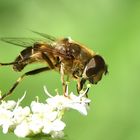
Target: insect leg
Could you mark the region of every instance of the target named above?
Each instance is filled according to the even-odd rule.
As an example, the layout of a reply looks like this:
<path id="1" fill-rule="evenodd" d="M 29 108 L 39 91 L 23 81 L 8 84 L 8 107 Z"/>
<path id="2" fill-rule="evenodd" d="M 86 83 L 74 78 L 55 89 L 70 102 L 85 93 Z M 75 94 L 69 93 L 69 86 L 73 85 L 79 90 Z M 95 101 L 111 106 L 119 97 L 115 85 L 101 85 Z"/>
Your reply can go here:
<path id="1" fill-rule="evenodd" d="M 16 64 L 18 62 L 11 62 L 7 63 L 0 63 L 0 66 L 4 66 Z"/>
<path id="2" fill-rule="evenodd" d="M 54 69 L 55 66 L 54 65 L 48 56 L 47 52 L 43 53 L 42 52 L 42 56 L 43 58 L 48 64 L 51 69 Z"/>
<path id="3" fill-rule="evenodd" d="M 46 53 L 42 53 L 42 56 L 46 61 L 51 69 L 54 69 L 59 63 L 60 65 L 60 69 L 61 79 L 63 91 L 64 96 L 68 96 L 66 94 L 66 91 L 67 87 L 65 86 L 67 86 L 65 81 L 64 78 L 64 68 L 63 63 L 59 62 L 58 62 L 54 65 L 48 56 L 47 51 Z M 68 81 L 69 77 L 69 75 L 67 78 Z"/>
<path id="4" fill-rule="evenodd" d="M 63 90 L 63 91 L 64 96 L 68 96 L 66 94 L 66 86 L 67 86 L 64 79 L 64 68 L 63 63 L 61 63 L 60 68 L 61 79 Z"/>
<path id="5" fill-rule="evenodd" d="M 78 94 L 80 94 L 80 92 L 84 92 L 85 91 L 84 86 L 84 85 L 86 81 L 85 79 L 80 79 L 82 80 L 78 79 L 77 86 L 76 85 Z M 85 94 L 88 99 L 88 94 L 87 94 L 89 90 L 89 88 L 87 89 Z"/>
<path id="6" fill-rule="evenodd" d="M 8 96 L 13 93 L 14 90 L 23 79 L 23 78 L 28 76 L 33 75 L 46 71 L 50 70 L 50 68 L 48 67 L 43 67 L 41 68 L 37 68 L 39 69 L 32 70 L 23 74 L 23 75 L 19 77 L 12 87 L 8 92 L 9 93 L 4 94 L 0 99 L 1 100 L 2 100 Z"/>

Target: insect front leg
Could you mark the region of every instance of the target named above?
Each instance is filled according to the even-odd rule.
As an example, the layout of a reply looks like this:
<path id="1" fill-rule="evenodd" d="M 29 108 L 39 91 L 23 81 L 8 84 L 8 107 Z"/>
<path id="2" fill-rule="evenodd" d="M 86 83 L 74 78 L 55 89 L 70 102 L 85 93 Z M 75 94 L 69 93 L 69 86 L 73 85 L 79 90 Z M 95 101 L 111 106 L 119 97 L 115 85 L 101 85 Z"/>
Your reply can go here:
<path id="1" fill-rule="evenodd" d="M 86 91 L 85 96 L 86 94 L 87 99 L 88 98 L 88 94 L 87 94 L 89 90 L 89 89 L 88 87 L 85 91 L 85 87 L 84 87 L 86 80 L 82 78 L 83 79 L 78 79 L 77 82 L 77 87 L 76 85 L 77 89 L 78 94 L 79 94 Z"/>
<path id="2" fill-rule="evenodd" d="M 64 96 L 67 96 L 66 93 L 67 86 L 64 78 L 64 65 L 65 64 L 61 63 L 60 68 L 61 79 L 63 91 Z"/>

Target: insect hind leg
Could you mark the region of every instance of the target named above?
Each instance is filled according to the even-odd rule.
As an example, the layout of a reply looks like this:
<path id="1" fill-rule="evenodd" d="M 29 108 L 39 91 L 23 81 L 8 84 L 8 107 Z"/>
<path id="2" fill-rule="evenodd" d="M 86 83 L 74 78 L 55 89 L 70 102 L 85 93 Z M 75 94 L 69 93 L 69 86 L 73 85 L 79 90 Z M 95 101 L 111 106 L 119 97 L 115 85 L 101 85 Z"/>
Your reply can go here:
<path id="1" fill-rule="evenodd" d="M 13 84 L 12 88 L 5 94 L 1 96 L 3 97 L 0 98 L 0 102 L 2 100 L 13 93 L 14 90 L 23 79 L 23 78 L 28 76 L 33 75 L 46 71 L 50 70 L 50 68 L 48 67 L 43 67 L 41 68 L 40 68 L 33 70 L 30 71 L 25 73 L 17 79 L 17 81 Z"/>
<path id="2" fill-rule="evenodd" d="M 10 65 L 17 64 L 17 62 L 10 62 L 8 63 L 0 63 L 0 66 L 6 66 Z"/>
<path id="3" fill-rule="evenodd" d="M 0 63 L 0 66 L 7 66 L 12 65 L 14 70 L 17 71 L 21 71 L 27 64 L 22 63 L 22 60 L 20 63 L 17 61 L 13 61 L 15 62 L 4 63 Z"/>

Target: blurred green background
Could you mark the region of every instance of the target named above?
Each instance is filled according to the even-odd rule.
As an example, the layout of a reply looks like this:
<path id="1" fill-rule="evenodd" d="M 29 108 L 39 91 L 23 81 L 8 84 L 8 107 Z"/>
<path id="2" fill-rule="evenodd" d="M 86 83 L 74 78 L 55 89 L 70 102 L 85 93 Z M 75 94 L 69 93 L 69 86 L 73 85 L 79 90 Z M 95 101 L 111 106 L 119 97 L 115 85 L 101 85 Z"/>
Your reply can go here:
<path id="1" fill-rule="evenodd" d="M 78 112 L 72 111 L 66 113 L 64 119 L 67 124 L 65 131 L 66 137 L 67 140 L 138 140 L 140 139 L 140 63 L 140 0 L 68 0 L 10 0 L 0 0 L 0 36 L 7 37 L 38 37 L 38 36 L 30 32 L 30 29 L 50 34 L 59 37 L 71 36 L 75 40 L 87 46 L 100 54 L 105 58 L 107 63 L 109 66 L 109 73 L 97 86 L 93 86 L 90 91 L 89 98 L 92 100 L 88 116 L 81 116 Z M 16 100 L 21 97 L 25 90 L 27 90 L 27 94 L 26 98 L 23 102 L 23 105 L 28 105 L 38 94 L 40 100 L 44 101 L 45 95 L 43 91 L 43 85 L 46 85 L 49 91 L 54 93 L 54 89 L 57 88 L 61 91 L 60 75 L 55 72 L 49 72 L 47 73 L 43 73 L 26 79 L 16 88 L 14 96 L 7 98 Z M 0 89 L 4 93 L 8 91 L 8 90 L 20 75 L 29 70 L 36 67 L 42 66 L 42 64 L 38 64 L 26 67 L 22 72 L 18 73 L 14 72 L 11 67 L 0 67 Z M 22 48 L 1 42 L 0 43 L 0 62 L 12 62 L 22 49 Z M 0 132 L 0 139 L 11 140 L 21 139 L 11 134 L 7 134 L 5 135 Z M 75 84 L 73 81 L 70 87 L 70 91 L 75 91 Z"/>

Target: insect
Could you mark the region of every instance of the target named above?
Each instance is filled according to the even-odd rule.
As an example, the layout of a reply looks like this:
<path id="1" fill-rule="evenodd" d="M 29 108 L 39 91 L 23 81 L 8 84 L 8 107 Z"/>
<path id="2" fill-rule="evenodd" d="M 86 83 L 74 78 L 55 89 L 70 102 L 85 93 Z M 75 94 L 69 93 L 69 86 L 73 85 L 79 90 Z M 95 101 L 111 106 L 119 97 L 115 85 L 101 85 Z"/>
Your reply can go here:
<path id="1" fill-rule="evenodd" d="M 24 48 L 16 58 L 13 62 L 7 63 L 0 63 L 0 66 L 3 66 L 12 65 L 14 70 L 18 72 L 22 71 L 27 65 L 37 62 L 42 62 L 47 63 L 45 67 L 38 68 L 27 72 L 22 75 L 17 80 L 13 85 L 9 91 L 0 98 L 0 100 L 4 99 L 4 98 L 13 93 L 14 90 L 17 86 L 24 78 L 25 77 L 47 71 L 53 70 L 53 69 L 57 71 L 61 74 L 61 78 L 63 89 L 64 94 L 65 94 L 66 86 L 66 82 L 64 76 L 66 75 L 68 80 L 69 79 L 75 79 L 77 82 L 77 89 L 78 93 L 85 88 L 84 87 L 84 86 L 87 80 L 88 82 L 92 84 L 97 84 L 101 79 L 103 74 L 106 74 L 108 71 L 107 66 L 102 56 L 101 56 L 90 50 L 84 46 L 74 41 L 70 38 L 66 38 L 58 39 L 52 36 L 46 34 L 33 31 L 35 33 L 45 38 L 43 39 L 21 38 L 1 38 L 2 41 L 15 45 L 19 46 Z"/>

